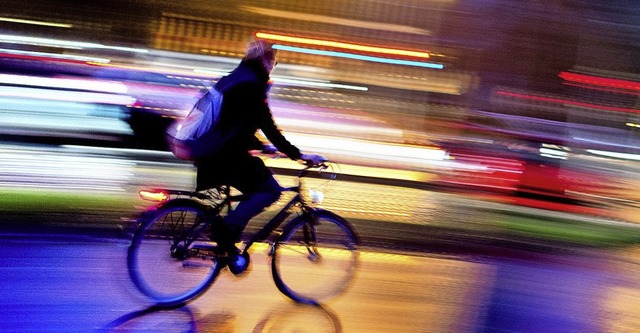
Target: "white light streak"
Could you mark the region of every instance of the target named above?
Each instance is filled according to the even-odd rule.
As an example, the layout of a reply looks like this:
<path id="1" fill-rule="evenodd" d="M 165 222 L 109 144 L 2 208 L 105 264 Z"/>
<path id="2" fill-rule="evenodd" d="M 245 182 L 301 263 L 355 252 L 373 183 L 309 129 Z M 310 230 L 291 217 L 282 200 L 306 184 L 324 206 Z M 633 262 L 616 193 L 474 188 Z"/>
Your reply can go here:
<path id="1" fill-rule="evenodd" d="M 6 43 L 21 44 L 41 46 L 47 46 L 64 48 L 75 49 L 107 49 L 127 52 L 142 53 L 149 53 L 146 49 L 112 46 L 95 43 L 82 42 L 44 38 L 20 36 L 0 34 L 0 42 Z"/>
<path id="2" fill-rule="evenodd" d="M 607 151 L 597 150 L 590 150 L 592 149 L 586 151 L 592 154 L 603 156 L 629 160 L 640 161 L 640 155 L 636 154 L 623 153 Z"/>
<path id="3" fill-rule="evenodd" d="M 105 58 L 90 57 L 74 55 L 64 54 L 60 54 L 40 52 L 26 51 L 20 50 L 4 49 L 0 49 L 0 53 L 13 54 L 18 55 L 38 57 L 43 57 L 55 59 L 70 60 L 81 61 L 88 62 L 101 63 L 105 64 L 110 63 L 110 60 Z"/>
<path id="4" fill-rule="evenodd" d="M 0 84 L 15 85 L 64 89 L 69 89 L 121 94 L 126 94 L 128 90 L 125 84 L 115 82 L 109 82 L 94 80 L 59 78 L 53 78 L 30 76 L 7 74 L 0 74 Z"/>
<path id="5" fill-rule="evenodd" d="M 305 147 L 310 150 L 327 151 L 343 153 L 349 156 L 388 160 L 398 162 L 402 162 L 424 164 L 431 164 L 432 161 L 441 161 L 448 158 L 448 154 L 444 151 L 439 149 L 393 144 L 378 143 L 353 139 L 325 137 L 299 134 L 295 133 L 286 133 L 287 137 L 297 145 Z"/>
<path id="6" fill-rule="evenodd" d="M 278 84 L 282 83 L 297 86 L 311 87 L 320 88 L 336 88 L 352 90 L 363 91 L 368 91 L 368 87 L 349 85 L 339 84 L 333 83 L 329 81 L 317 80 L 312 80 L 308 79 L 306 80 L 296 79 L 278 76 L 272 76 L 273 82 Z"/>
<path id="7" fill-rule="evenodd" d="M 562 151 L 554 149 L 544 148 L 540 148 L 539 151 L 541 156 L 558 159 L 567 159 L 567 152 Z"/>
<path id="8" fill-rule="evenodd" d="M 8 87 L 0 87 L 0 96 L 6 97 L 58 101 L 64 101 L 86 103 L 111 104 L 114 105 L 130 105 L 135 102 L 135 98 L 129 96 L 92 92 L 67 91 L 61 90 L 56 91 L 49 89 L 28 88 L 18 87 Z"/>

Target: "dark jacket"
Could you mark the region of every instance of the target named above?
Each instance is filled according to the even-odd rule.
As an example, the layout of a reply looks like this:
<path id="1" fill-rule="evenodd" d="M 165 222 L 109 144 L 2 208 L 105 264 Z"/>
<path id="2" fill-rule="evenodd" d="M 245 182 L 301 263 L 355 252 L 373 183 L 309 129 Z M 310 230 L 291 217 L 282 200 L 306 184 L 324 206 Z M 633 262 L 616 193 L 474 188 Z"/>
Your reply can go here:
<path id="1" fill-rule="evenodd" d="M 261 64 L 253 61 L 243 61 L 237 68 L 228 75 L 219 80 L 216 86 L 224 95 L 223 109 L 220 115 L 220 125 L 223 131 L 237 128 L 237 132 L 233 136 L 223 150 L 222 154 L 230 153 L 241 151 L 245 152 L 255 148 L 255 134 L 259 128 L 271 143 L 280 151 L 292 159 L 300 159 L 300 151 L 285 138 L 275 123 L 267 99 L 267 95 L 269 88 L 268 75 L 263 69 Z"/>
<path id="2" fill-rule="evenodd" d="M 256 133 L 259 128 L 271 143 L 280 151 L 292 159 L 299 159 L 301 155 L 300 150 L 289 142 L 283 135 L 275 123 L 268 104 L 267 95 L 269 88 L 269 76 L 258 61 L 243 61 L 228 75 L 219 80 L 216 86 L 224 95 L 222 110 L 220 115 L 219 124 L 222 131 L 236 131 L 221 151 L 197 162 L 198 171 L 197 191 L 223 184 L 229 184 L 243 191 L 251 191 L 253 187 L 265 180 L 271 173 L 261 160 L 250 155 L 248 151 L 256 149 Z"/>

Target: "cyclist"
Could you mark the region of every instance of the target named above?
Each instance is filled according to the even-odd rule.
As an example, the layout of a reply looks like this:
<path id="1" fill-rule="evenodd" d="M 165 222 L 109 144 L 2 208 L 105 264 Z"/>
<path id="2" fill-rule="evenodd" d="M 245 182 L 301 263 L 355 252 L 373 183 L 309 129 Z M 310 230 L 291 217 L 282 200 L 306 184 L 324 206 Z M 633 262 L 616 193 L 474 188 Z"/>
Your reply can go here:
<path id="1" fill-rule="evenodd" d="M 243 58 L 237 67 L 228 75 L 220 79 L 217 84 L 225 91 L 219 123 L 222 129 L 235 129 L 234 134 L 219 152 L 197 161 L 197 192 L 222 185 L 230 185 L 246 195 L 247 199 L 240 202 L 237 207 L 222 219 L 212 224 L 212 237 L 228 254 L 230 270 L 236 275 L 245 271 L 249 264 L 248 255 L 241 255 L 235 245 L 250 220 L 280 198 L 282 188 L 260 158 L 251 155 L 249 151 L 262 148 L 262 144 L 256 136 L 257 130 L 261 130 L 269 141 L 280 151 L 293 160 L 302 160 L 309 164 L 317 164 L 325 160 L 322 156 L 315 154 L 304 154 L 284 137 L 274 120 L 266 98 L 270 87 L 270 74 L 276 64 L 276 51 L 270 43 L 260 40 L 256 40 L 249 43 Z"/>

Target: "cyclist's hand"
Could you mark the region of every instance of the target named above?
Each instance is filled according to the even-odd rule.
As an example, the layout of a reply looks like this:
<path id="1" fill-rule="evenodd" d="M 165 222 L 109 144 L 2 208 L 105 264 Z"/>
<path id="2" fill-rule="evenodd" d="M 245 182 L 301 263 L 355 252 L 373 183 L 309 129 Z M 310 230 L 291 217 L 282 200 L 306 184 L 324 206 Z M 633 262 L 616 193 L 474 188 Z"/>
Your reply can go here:
<path id="1" fill-rule="evenodd" d="M 273 145 L 269 144 L 264 144 L 266 145 L 263 145 L 262 153 L 267 154 L 274 155 L 278 153 L 278 152 L 277 148 Z"/>
<path id="2" fill-rule="evenodd" d="M 320 155 L 314 154 L 302 154 L 300 159 L 304 161 L 306 165 L 311 166 L 319 165 L 323 162 L 327 161 L 327 159 Z"/>

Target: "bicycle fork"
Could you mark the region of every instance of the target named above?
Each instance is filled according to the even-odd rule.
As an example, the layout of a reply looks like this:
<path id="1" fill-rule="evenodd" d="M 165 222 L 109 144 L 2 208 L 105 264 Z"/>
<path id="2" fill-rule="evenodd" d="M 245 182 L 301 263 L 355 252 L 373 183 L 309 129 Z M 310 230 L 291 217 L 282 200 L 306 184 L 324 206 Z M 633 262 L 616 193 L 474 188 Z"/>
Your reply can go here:
<path id="1" fill-rule="evenodd" d="M 308 255 L 307 258 L 312 262 L 319 262 L 322 258 L 321 254 L 318 252 L 317 245 L 317 230 L 316 226 L 317 222 L 317 218 L 311 214 L 309 214 L 308 222 L 303 226 L 303 238 Z"/>

